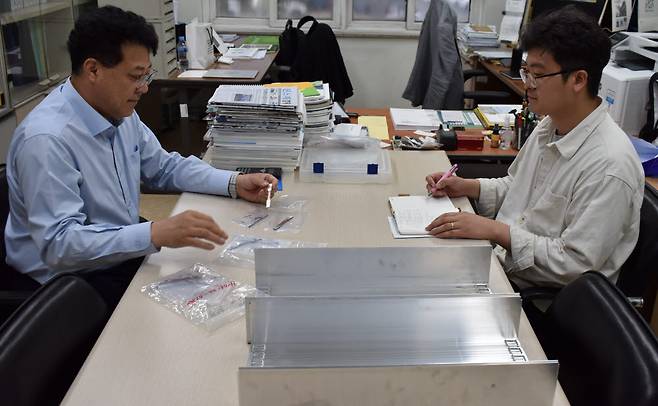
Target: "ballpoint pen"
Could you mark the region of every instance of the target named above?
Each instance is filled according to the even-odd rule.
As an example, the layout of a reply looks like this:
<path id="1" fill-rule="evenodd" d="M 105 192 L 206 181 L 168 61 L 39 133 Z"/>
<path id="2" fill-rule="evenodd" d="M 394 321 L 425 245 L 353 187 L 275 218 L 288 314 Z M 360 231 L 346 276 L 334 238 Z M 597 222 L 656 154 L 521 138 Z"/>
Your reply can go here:
<path id="1" fill-rule="evenodd" d="M 435 183 L 435 186 L 439 184 L 442 181 L 448 178 L 453 175 L 457 171 L 458 167 L 458 164 L 454 164 L 448 171 L 444 173 L 440 179 Z M 428 196 L 431 196 L 436 189 L 434 188 L 433 188 L 428 191 Z"/>

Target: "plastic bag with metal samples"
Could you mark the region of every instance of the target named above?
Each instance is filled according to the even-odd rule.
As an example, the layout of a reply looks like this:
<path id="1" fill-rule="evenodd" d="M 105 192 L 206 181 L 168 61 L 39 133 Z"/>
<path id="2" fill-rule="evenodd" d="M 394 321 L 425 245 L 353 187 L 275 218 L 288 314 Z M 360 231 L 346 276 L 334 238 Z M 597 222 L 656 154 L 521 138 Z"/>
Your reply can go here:
<path id="1" fill-rule="evenodd" d="M 198 263 L 192 266 L 165 277 L 161 280 L 142 287 L 141 291 L 152 299 L 186 318 L 194 324 L 202 327 L 209 331 L 213 331 L 219 327 L 243 316 L 245 312 L 244 303 L 246 297 L 265 295 L 252 286 L 235 281 L 217 273 L 206 265 Z"/>
<path id="2" fill-rule="evenodd" d="M 219 255 L 219 261 L 224 264 L 249 268 L 253 268 L 255 263 L 255 255 L 254 250 L 261 248 L 309 248 L 326 247 L 327 243 L 315 243 L 289 240 L 265 238 L 257 236 L 237 235 L 225 243 L 225 247 Z"/>

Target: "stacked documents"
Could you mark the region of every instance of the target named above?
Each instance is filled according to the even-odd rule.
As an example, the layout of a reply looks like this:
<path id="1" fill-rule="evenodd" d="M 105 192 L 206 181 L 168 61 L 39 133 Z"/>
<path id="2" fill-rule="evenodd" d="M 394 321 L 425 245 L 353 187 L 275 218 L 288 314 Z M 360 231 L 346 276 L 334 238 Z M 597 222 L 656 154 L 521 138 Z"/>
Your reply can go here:
<path id="1" fill-rule="evenodd" d="M 390 108 L 390 112 L 393 123 L 396 130 L 424 130 L 426 131 L 437 130 L 441 124 L 441 120 L 439 115 L 436 110 L 422 109 L 412 109 Z"/>
<path id="2" fill-rule="evenodd" d="M 309 82 L 271 83 L 264 86 L 273 88 L 282 87 L 296 87 L 302 92 L 306 113 L 306 119 L 304 127 L 305 141 L 315 137 L 328 136 L 332 130 L 333 126 L 332 119 L 332 99 L 329 84 L 320 81 Z"/>
<path id="3" fill-rule="evenodd" d="M 306 137 L 323 136 L 328 136 L 332 129 L 332 101 L 329 83 L 315 82 L 312 88 L 302 89 L 307 116 L 304 133 Z"/>
<path id="4" fill-rule="evenodd" d="M 470 49 L 477 48 L 493 48 L 498 47 L 498 35 L 496 31 L 496 27 L 492 25 L 463 24 L 458 28 L 457 35 L 458 41 L 464 46 Z"/>
<path id="5" fill-rule="evenodd" d="M 268 88 L 261 86 L 231 85 L 220 85 L 208 103 L 208 118 L 209 126 L 208 137 L 210 141 L 208 152 L 211 164 L 218 168 L 234 170 L 239 167 L 275 167 L 287 169 L 293 169 L 298 166 L 302 148 L 304 133 L 305 106 L 298 88 L 290 87 Z"/>

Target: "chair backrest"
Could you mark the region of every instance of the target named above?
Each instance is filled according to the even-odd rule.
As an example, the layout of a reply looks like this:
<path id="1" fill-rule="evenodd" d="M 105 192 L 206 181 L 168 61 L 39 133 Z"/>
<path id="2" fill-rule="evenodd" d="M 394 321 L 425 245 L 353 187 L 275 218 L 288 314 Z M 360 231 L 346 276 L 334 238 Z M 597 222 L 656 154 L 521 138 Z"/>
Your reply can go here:
<path id="1" fill-rule="evenodd" d="M 9 200 L 9 192 L 6 171 L 6 165 L 0 164 L 0 225 L 1 229 L 0 240 L 0 324 L 4 321 L 17 309 L 19 305 L 31 295 L 40 285 L 30 277 L 15 270 L 5 263 L 6 253 L 4 234 L 10 209 Z"/>
<path id="2" fill-rule="evenodd" d="M 560 291 L 555 298 L 548 312 L 553 332 L 554 354 L 560 363 L 559 380 L 571 404 L 576 406 L 583 405 L 628 405 L 641 406 L 658 405 L 658 341 L 649 326 L 628 301 L 622 292 L 600 273 L 592 271 L 586 273 Z"/>
<path id="3" fill-rule="evenodd" d="M 0 396 L 3 404 L 20 405 L 42 405 L 59 404 L 94 344 L 107 319 L 107 307 L 104 301 L 92 287 L 80 277 L 70 274 L 63 274 L 53 279 L 38 290 L 0 327 Z"/>
<path id="4" fill-rule="evenodd" d="M 640 229 L 638 241 L 632 253 L 620 270 L 617 286 L 629 297 L 643 297 L 644 305 L 639 312 L 650 322 L 658 288 L 658 242 L 658 195 L 649 185 L 645 186 L 643 203 L 641 208 Z"/>
<path id="5" fill-rule="evenodd" d="M 0 167 L 0 224 L 2 232 L 2 237 L 0 243 L 0 258 L 2 259 L 1 263 L 5 263 L 6 251 L 4 237 L 4 233 L 10 209 L 9 200 L 9 194 L 8 183 L 6 173 L 6 165 L 2 164 Z"/>

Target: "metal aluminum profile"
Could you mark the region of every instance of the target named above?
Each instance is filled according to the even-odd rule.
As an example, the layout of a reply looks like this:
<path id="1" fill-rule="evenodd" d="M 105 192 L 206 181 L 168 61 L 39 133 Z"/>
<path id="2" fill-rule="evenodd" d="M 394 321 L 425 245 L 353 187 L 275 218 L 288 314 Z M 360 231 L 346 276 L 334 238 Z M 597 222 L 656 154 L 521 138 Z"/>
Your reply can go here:
<path id="1" fill-rule="evenodd" d="M 347 368 L 343 367 L 329 368 L 240 368 L 238 373 L 239 401 L 240 406 L 258 406 L 266 404 L 289 405 L 300 405 L 305 404 L 378 406 L 382 405 L 487 406 L 527 405 L 540 406 L 549 406 L 553 404 L 557 381 L 557 361 L 533 361 L 522 363 L 485 364 L 447 364 L 439 365 Z"/>
<path id="2" fill-rule="evenodd" d="M 255 249 L 256 288 L 273 296 L 338 296 L 361 295 L 406 295 L 456 293 L 491 293 L 488 289 L 492 246 L 477 246 L 423 247 L 330 248 Z"/>
<path id="3" fill-rule="evenodd" d="M 298 367 L 302 368 L 413 365 L 468 363 L 496 363 L 528 360 L 517 340 L 521 308 L 519 295 L 438 295 L 432 296 L 309 297 L 256 297 L 247 299 L 247 332 L 252 345 L 249 362 L 251 367 Z"/>

